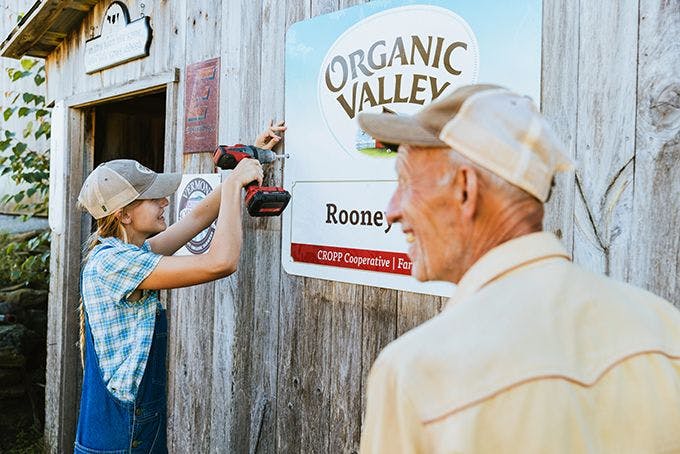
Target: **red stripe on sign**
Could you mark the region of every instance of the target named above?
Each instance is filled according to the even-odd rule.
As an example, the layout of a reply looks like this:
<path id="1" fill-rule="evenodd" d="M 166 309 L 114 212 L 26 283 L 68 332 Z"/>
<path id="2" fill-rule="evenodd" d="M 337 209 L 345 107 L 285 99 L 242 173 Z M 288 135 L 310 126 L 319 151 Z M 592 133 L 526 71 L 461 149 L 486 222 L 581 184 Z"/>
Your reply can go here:
<path id="1" fill-rule="evenodd" d="M 291 243 L 291 256 L 294 261 L 330 266 L 363 270 L 384 272 L 395 274 L 410 275 L 412 263 L 407 254 L 401 253 L 327 246 Z"/>

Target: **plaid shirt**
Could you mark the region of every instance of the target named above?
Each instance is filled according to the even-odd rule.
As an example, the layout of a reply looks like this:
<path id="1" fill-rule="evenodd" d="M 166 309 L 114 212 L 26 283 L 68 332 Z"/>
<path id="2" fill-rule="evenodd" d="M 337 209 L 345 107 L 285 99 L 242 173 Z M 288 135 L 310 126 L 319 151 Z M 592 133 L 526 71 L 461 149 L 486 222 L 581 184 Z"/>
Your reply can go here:
<path id="1" fill-rule="evenodd" d="M 159 292 L 155 290 L 144 290 L 140 301 L 130 302 L 126 299 L 156 267 L 162 256 L 152 252 L 147 242 L 140 247 L 125 243 L 115 237 L 100 238 L 100 243 L 92 250 L 82 271 L 82 298 L 87 315 L 103 380 L 110 392 L 121 401 L 134 402 L 144 371 L 153 337 L 156 311 L 162 308 L 159 301 Z"/>

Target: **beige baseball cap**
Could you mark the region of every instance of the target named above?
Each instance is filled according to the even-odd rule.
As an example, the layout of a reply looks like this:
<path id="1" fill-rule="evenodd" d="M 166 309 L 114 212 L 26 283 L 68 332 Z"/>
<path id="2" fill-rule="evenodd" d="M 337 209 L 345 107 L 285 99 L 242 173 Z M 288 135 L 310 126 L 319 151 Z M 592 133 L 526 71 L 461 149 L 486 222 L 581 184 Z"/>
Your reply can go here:
<path id="1" fill-rule="evenodd" d="M 476 163 L 545 202 L 549 195 L 555 173 L 572 169 L 574 163 L 565 155 L 564 148 L 551 127 L 530 98 L 516 94 L 500 86 L 479 84 L 460 87 L 450 95 L 428 105 L 412 116 L 361 113 L 358 118 L 360 127 L 380 142 L 394 144 L 406 144 L 424 147 L 449 147 Z"/>
<path id="2" fill-rule="evenodd" d="M 83 207 L 96 219 L 102 218 L 138 199 L 153 199 L 167 197 L 176 191 L 181 181 L 181 173 L 156 173 L 134 160 L 126 159 L 118 159 L 103 163 L 93 170 L 86 179 L 81 189 L 78 199 L 79 204 Z"/>

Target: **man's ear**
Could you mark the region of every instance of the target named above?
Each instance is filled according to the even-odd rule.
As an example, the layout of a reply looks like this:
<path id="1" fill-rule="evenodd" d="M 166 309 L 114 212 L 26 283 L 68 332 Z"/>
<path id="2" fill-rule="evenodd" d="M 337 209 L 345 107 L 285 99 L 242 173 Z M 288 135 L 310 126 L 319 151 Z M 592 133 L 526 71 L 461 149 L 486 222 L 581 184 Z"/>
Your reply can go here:
<path id="1" fill-rule="evenodd" d="M 478 198 L 479 179 L 477 173 L 473 167 L 462 165 L 457 168 L 454 184 L 454 196 L 459 204 L 462 214 L 465 218 L 472 219 L 476 213 Z"/>

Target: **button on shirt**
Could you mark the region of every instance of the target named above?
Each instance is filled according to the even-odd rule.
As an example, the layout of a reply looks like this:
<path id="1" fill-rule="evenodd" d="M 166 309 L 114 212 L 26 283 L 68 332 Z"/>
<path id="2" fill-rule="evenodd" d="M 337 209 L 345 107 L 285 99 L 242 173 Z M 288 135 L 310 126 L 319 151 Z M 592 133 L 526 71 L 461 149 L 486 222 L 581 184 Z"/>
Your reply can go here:
<path id="1" fill-rule="evenodd" d="M 157 265 L 162 256 L 152 252 L 147 241 L 141 247 L 125 243 L 115 237 L 100 238 L 100 243 L 93 248 L 84 266 L 82 273 L 82 298 L 93 335 L 95 348 L 104 383 L 112 394 L 122 401 L 131 402 L 135 400 L 136 392 L 143 376 L 150 348 L 153 338 L 156 310 L 161 309 L 158 291 L 143 291 L 141 300 L 133 302 L 128 301 L 128 297 L 153 270 Z"/>
<path id="2" fill-rule="evenodd" d="M 378 357 L 369 375 L 366 413 L 361 443 L 361 453 L 625 453 L 680 452 L 680 312 L 668 302 L 648 292 L 587 271 L 573 264 L 557 238 L 543 231 L 514 239 L 489 251 L 465 273 L 444 312 L 389 344 Z"/>

